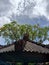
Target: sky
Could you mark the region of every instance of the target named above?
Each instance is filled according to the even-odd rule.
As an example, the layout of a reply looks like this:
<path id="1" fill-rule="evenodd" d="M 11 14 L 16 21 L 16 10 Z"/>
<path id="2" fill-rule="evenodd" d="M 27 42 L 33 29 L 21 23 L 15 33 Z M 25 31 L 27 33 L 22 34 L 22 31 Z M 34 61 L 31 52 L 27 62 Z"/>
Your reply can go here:
<path id="1" fill-rule="evenodd" d="M 49 0 L 0 0 L 0 27 L 1 27 L 5 24 L 9 23 L 14 20 L 15 20 L 20 24 L 27 24 L 25 23 L 33 25 L 39 23 L 41 27 L 48 26 L 49 26 Z M 4 44 L 5 40 L 0 37 L 0 44 Z M 48 42 L 49 44 L 48 40 L 47 42 L 43 42 L 47 44 Z"/>

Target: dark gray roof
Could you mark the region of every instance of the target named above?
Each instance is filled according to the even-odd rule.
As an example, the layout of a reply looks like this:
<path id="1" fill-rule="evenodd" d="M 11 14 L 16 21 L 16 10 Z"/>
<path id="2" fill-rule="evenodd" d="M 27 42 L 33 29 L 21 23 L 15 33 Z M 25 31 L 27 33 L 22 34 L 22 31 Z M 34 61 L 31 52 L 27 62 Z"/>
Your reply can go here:
<path id="1" fill-rule="evenodd" d="M 49 54 L 49 49 L 45 47 L 43 47 L 39 45 L 35 44 L 37 43 L 26 41 L 25 43 L 24 39 L 22 43 L 22 39 L 20 42 L 21 43 L 23 47 L 23 51 L 30 52 L 28 51 L 32 52 L 36 52 L 41 53 Z M 15 50 L 15 47 L 15 43 L 8 45 L 1 48 L 0 49 L 0 53 L 12 51 L 14 51 L 18 49 L 20 50 L 21 45 L 19 45 L 18 41 L 17 43 L 16 43 L 17 44 L 18 42 L 18 47 L 19 46 L 18 48 L 17 45 L 16 46 L 17 47 Z"/>
<path id="2" fill-rule="evenodd" d="M 28 41 L 27 40 L 25 47 L 24 46 L 24 51 L 25 51 L 29 52 L 27 51 L 34 52 L 43 53 L 47 53 L 45 54 L 49 53 L 49 49 L 47 48 L 45 48 L 41 46 Z"/>

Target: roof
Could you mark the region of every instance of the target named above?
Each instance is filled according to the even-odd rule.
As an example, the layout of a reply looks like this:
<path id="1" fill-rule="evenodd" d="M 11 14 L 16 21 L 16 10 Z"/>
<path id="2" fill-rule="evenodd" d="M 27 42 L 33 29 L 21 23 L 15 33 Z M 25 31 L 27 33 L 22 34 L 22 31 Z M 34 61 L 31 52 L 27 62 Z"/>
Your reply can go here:
<path id="1" fill-rule="evenodd" d="M 49 49 L 41 46 L 28 41 L 27 40 L 25 47 L 24 46 L 24 51 L 25 51 L 29 52 L 27 51 L 34 52 L 43 53 L 47 53 L 45 54 L 49 53 Z"/>
<path id="2" fill-rule="evenodd" d="M 12 51 L 15 51 L 15 45 L 13 44 L 9 44 L 11 45 L 6 45 L 0 48 L 0 53 Z"/>
<path id="3" fill-rule="evenodd" d="M 0 53 L 12 51 L 15 51 L 16 50 L 21 48 L 20 47 L 24 48 L 22 50 L 22 51 L 31 52 L 35 52 L 42 53 L 49 54 L 49 49 L 45 47 L 42 47 L 42 46 L 30 41 L 19 40 L 19 41 L 9 45 L 5 46 L 1 48 L 0 49 Z M 18 43 L 19 48 L 18 48 L 17 45 Z M 15 45 L 16 43 L 16 46 L 15 46 Z M 17 48 L 14 48 L 16 47 L 17 47 Z M 25 43 L 24 44 L 24 42 L 25 42 Z M 23 46 L 24 47 L 22 47 L 22 46 Z"/>

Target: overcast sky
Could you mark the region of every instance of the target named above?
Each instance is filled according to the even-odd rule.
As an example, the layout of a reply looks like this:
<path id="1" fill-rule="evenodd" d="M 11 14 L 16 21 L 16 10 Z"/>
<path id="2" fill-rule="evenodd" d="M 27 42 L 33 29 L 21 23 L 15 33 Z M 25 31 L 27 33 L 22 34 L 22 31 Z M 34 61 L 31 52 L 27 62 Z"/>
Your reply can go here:
<path id="1" fill-rule="evenodd" d="M 49 0 L 0 0 L 0 27 L 7 23 L 9 23 L 14 20 L 15 20 L 20 24 L 25 24 L 23 23 L 31 24 L 33 24 L 31 25 L 39 23 L 41 27 L 42 26 L 49 26 Z M 0 37 L 0 44 L 4 44 L 4 39 L 3 41 Z M 1 43 L 1 41 L 2 41 L 2 42 Z"/>

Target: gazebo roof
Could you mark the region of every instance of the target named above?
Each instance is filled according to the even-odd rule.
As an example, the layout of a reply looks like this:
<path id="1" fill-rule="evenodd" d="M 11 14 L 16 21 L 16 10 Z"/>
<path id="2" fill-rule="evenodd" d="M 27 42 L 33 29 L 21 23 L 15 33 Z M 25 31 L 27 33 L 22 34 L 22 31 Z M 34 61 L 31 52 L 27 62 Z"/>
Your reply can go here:
<path id="1" fill-rule="evenodd" d="M 49 53 L 49 49 L 45 47 L 43 47 L 34 43 L 27 41 L 25 47 L 24 46 L 24 51 L 25 51 L 29 52 L 27 51 L 33 52 L 44 53 L 46 54 Z"/>
<path id="2" fill-rule="evenodd" d="M 29 52 L 35 52 L 42 53 L 49 54 L 49 49 L 45 47 L 43 47 L 34 43 L 35 42 L 26 41 L 22 40 L 18 40 L 20 41 L 14 43 L 0 48 L 0 53 L 12 51 L 15 51 L 16 50 L 17 52 L 18 48 L 20 52 L 20 48 L 24 48 L 22 50 L 24 53 L 24 51 Z M 16 47 L 16 48 L 15 49 L 15 47 Z"/>
<path id="3" fill-rule="evenodd" d="M 20 41 L 17 41 L 11 44 L 4 46 L 1 48 L 0 49 L 0 60 L 6 61 L 10 61 L 8 62 L 13 61 L 17 61 L 20 62 L 18 61 L 23 62 L 48 62 L 49 60 L 49 49 L 45 47 L 41 47 L 43 46 L 37 44 L 34 42 L 22 40 L 18 40 Z"/>

